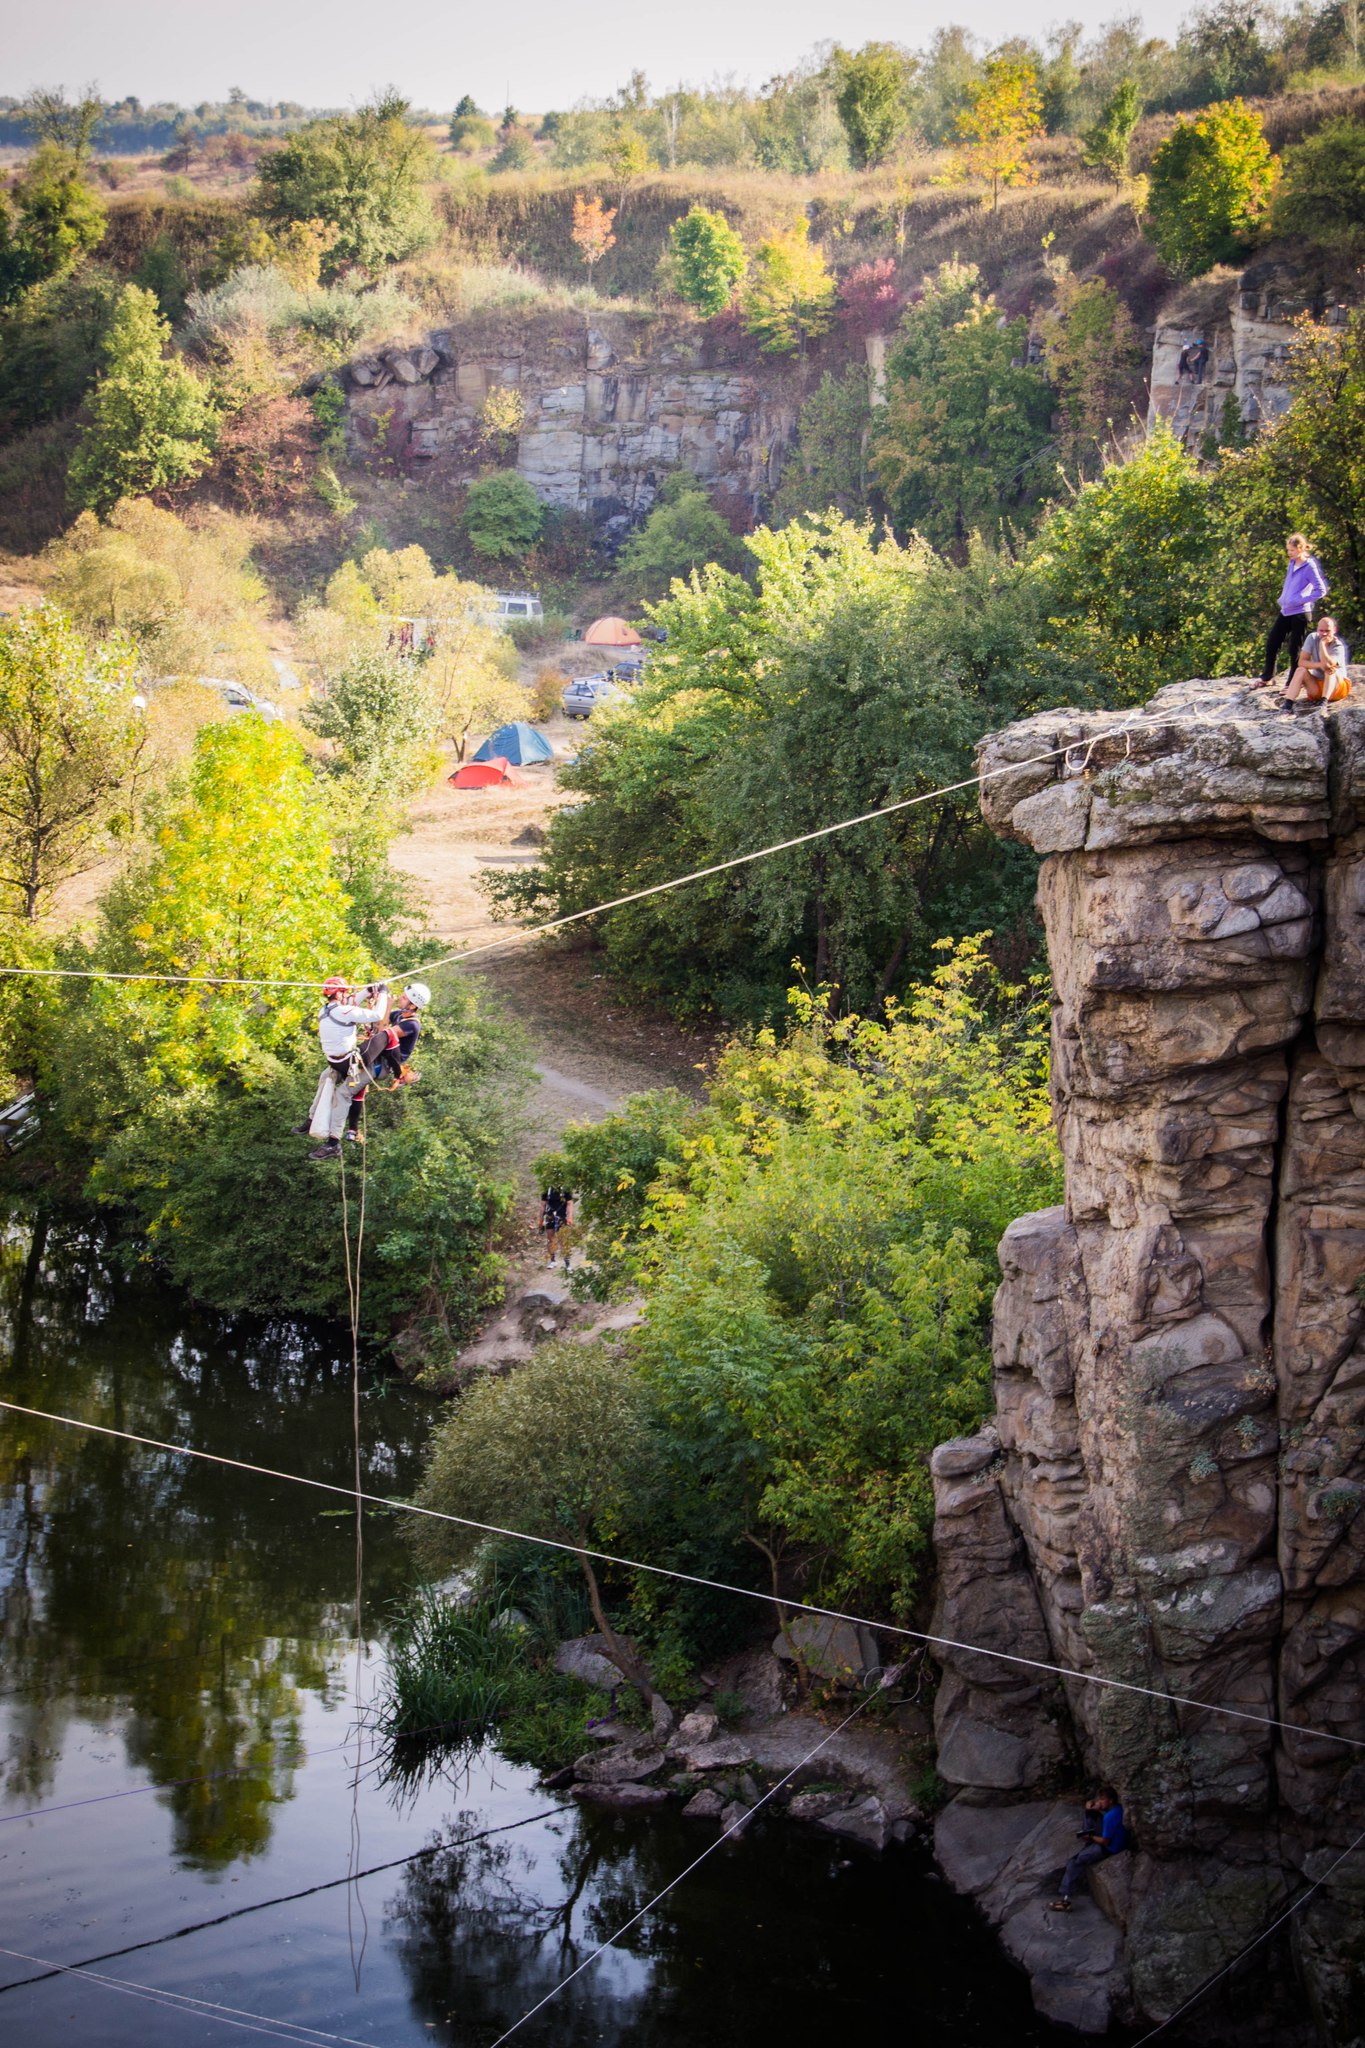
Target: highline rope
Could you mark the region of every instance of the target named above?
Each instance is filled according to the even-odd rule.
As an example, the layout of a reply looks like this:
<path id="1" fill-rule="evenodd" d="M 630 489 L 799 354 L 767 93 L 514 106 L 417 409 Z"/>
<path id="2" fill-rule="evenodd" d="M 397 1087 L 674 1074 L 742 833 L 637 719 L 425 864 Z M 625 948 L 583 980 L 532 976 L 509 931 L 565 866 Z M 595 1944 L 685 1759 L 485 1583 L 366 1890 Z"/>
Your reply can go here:
<path id="1" fill-rule="evenodd" d="M 978 1655 L 1019 1668 L 1187 1708 L 1365 1752 L 1365 1740 L 1253 1712 L 985 1646 L 804 1601 L 789 1600 L 782 1603 L 792 1611 L 850 1623 L 932 1647 Z M 365 1492 L 359 1496 L 367 1505 L 462 1527 L 480 1534 L 498 1536 L 564 1554 L 736 1596 L 771 1607 L 772 1594 L 728 1582 L 476 1520 L 412 1502 Z M 165 1441 L 0 1398 L 0 1409 L 186 1457 L 355 1500 L 355 1488 Z"/>
<path id="2" fill-rule="evenodd" d="M 1140 715 L 1120 726 L 1071 742 L 940 787 L 610 899 L 589 908 L 512 930 L 484 943 L 392 972 L 392 980 L 407 980 L 557 931 L 573 924 L 846 831 L 1048 761 L 1084 751 L 1083 773 L 1097 747 L 1152 723 Z M 0 965 L 0 977 L 100 980 L 228 988 L 318 989 L 318 979 L 256 978 L 188 973 L 184 974 Z"/>

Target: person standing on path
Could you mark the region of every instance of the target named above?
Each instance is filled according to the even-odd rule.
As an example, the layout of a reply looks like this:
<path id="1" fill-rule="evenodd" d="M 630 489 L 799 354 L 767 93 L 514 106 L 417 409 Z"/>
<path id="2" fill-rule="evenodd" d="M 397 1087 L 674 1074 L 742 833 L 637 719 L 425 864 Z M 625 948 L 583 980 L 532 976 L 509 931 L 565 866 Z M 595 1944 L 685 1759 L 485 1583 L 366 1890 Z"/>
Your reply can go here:
<path id="1" fill-rule="evenodd" d="M 572 1222 L 573 1196 L 571 1192 L 550 1186 L 542 1192 L 540 1208 L 540 1229 L 546 1233 L 547 1267 L 553 1267 L 556 1261 L 559 1233 Z M 565 1271 L 569 1271 L 569 1253 L 565 1253 Z"/>
<path id="2" fill-rule="evenodd" d="M 1318 562 L 1310 552 L 1307 540 L 1301 533 L 1289 535 L 1286 544 L 1288 564 L 1280 596 L 1277 617 L 1268 635 L 1261 684 L 1268 684 L 1273 680 L 1279 649 L 1288 642 L 1290 675 L 1295 671 L 1315 606 L 1326 596 L 1329 587 Z"/>

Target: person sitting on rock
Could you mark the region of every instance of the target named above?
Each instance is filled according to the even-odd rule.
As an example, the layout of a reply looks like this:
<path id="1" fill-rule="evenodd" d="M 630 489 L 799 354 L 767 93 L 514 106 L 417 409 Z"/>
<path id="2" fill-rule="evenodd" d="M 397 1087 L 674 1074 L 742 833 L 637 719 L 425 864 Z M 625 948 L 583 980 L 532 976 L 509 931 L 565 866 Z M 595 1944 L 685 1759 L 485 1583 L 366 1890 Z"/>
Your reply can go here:
<path id="1" fill-rule="evenodd" d="M 1050 1909 L 1056 1912 L 1071 1912 L 1074 1895 L 1079 1889 L 1087 1867 L 1125 1850 L 1127 1843 L 1122 1807 L 1113 1793 L 1106 1791 L 1086 1804 L 1085 1811 L 1089 1824 L 1081 1833 L 1081 1844 L 1066 1863 L 1058 1897 Z"/>
<path id="2" fill-rule="evenodd" d="M 1325 615 L 1305 641 L 1297 664 L 1285 688 L 1281 707 L 1326 705 L 1350 695 L 1351 685 L 1346 672 L 1350 651 L 1337 632 L 1335 620 Z"/>

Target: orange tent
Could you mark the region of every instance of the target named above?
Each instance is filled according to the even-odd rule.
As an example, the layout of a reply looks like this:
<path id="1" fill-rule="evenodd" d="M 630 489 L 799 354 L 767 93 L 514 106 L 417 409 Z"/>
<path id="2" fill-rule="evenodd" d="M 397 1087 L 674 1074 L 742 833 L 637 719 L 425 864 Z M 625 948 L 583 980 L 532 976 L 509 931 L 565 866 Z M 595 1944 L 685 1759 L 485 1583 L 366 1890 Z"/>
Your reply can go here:
<path id="1" fill-rule="evenodd" d="M 481 788 L 496 785 L 513 783 L 514 779 L 509 772 L 509 765 L 506 757 L 494 757 L 486 761 L 473 761 L 465 764 L 448 778 L 450 785 L 456 788 Z"/>
<path id="2" fill-rule="evenodd" d="M 617 648 L 644 646 L 641 636 L 622 619 L 616 615 L 597 619 L 584 633 L 584 644 Z"/>

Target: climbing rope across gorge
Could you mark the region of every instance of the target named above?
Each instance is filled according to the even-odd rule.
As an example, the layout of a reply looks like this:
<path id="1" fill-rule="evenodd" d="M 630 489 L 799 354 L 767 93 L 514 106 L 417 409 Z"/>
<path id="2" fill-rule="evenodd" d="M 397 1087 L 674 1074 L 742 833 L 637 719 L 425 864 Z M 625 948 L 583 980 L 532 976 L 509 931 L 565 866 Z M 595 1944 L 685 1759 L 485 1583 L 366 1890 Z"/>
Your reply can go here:
<path id="1" fill-rule="evenodd" d="M 1069 771 L 1071 756 L 1080 754 L 1084 773 L 1097 747 L 1152 725 L 1149 717 L 1139 714 L 1122 725 L 1080 741 L 1071 741 L 1036 754 L 762 847 L 531 926 L 516 927 L 498 937 L 395 972 L 394 978 L 412 979 L 557 931 L 570 925 L 625 907 L 946 797 L 1045 762 L 1065 757 Z M 2 965 L 0 977 L 93 980 L 222 988 L 317 989 L 318 979 L 242 977 L 228 975 Z"/>

